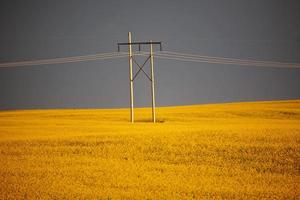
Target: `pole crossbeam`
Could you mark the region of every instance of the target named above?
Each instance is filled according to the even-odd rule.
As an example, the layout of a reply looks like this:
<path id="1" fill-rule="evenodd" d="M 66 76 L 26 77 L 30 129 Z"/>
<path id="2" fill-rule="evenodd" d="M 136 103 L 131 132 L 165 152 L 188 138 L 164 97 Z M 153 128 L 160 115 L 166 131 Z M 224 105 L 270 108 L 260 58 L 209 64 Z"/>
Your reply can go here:
<path id="1" fill-rule="evenodd" d="M 156 120 L 156 115 L 155 108 L 156 110 L 155 103 L 155 90 L 154 85 L 155 87 L 154 80 L 154 60 L 153 45 L 159 45 L 160 47 L 160 52 L 162 49 L 162 42 L 154 42 L 150 40 L 149 42 L 132 42 L 131 38 L 131 34 L 129 31 L 128 36 L 128 42 L 126 43 L 118 43 L 118 52 L 120 52 L 120 46 L 124 45 L 129 47 L 128 48 L 129 69 L 130 94 L 130 119 L 133 124 L 134 120 L 134 103 L 133 86 L 135 78 L 139 75 L 141 71 L 144 73 L 151 83 L 152 108 L 152 120 L 155 124 Z M 150 52 L 148 53 L 150 54 L 146 59 L 142 65 L 140 65 L 134 57 L 134 54 L 132 50 L 132 45 L 138 45 L 139 49 L 140 52 L 141 50 L 141 45 L 149 45 Z M 143 70 L 145 69 L 143 69 L 148 61 L 150 61 L 150 75 Z M 133 73 L 133 64 L 138 65 L 139 69 L 134 75 Z"/>
<path id="2" fill-rule="evenodd" d="M 162 51 L 162 43 L 161 41 L 157 42 L 154 42 L 151 41 L 147 42 L 135 42 L 121 43 L 117 43 L 118 47 L 118 52 L 120 52 L 120 46 L 127 46 L 131 45 L 130 46 L 134 45 L 138 45 L 139 49 L 140 52 L 141 50 L 141 45 L 159 45 L 160 51 Z"/>

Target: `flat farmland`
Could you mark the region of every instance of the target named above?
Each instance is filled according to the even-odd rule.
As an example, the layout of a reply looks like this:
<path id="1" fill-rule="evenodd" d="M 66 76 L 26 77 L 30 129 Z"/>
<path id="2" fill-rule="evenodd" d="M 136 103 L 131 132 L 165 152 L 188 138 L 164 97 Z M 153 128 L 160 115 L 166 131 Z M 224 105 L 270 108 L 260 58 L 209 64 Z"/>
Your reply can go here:
<path id="1" fill-rule="evenodd" d="M 129 123 L 129 109 L 74 109 L 38 110 L 0 111 L 0 199 L 299 199 L 300 191 L 300 100 L 256 102 L 167 107 L 157 108 L 158 123 L 151 123 L 151 108 L 136 108 L 136 124 Z"/>

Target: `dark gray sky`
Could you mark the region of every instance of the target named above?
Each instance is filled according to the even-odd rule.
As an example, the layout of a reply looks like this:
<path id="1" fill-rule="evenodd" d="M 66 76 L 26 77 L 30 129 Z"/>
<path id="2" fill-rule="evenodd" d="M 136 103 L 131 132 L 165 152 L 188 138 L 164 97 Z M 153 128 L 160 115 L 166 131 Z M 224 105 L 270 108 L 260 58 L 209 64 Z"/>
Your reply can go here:
<path id="1" fill-rule="evenodd" d="M 164 50 L 247 59 L 267 60 L 287 62 L 300 62 L 300 0 L 195 0 L 191 1 L 173 0 L 168 1 L 156 0 L 149 1 L 139 0 L 109 0 L 105 1 L 97 0 L 0 0 L 0 62 L 61 57 L 116 51 L 116 42 L 127 42 L 127 32 L 132 31 L 134 41 L 151 40 L 164 41 Z M 28 67 L 0 68 L 0 109 L 62 108 L 109 107 L 128 107 L 129 101 L 128 62 L 126 58 L 112 60 Z M 300 69 L 278 69 L 197 63 L 155 59 L 155 72 L 157 84 L 157 106 L 240 101 L 291 99 L 300 98 Z M 144 76 L 140 76 L 135 84 L 135 105 L 146 106 L 150 105 L 150 85 Z"/>

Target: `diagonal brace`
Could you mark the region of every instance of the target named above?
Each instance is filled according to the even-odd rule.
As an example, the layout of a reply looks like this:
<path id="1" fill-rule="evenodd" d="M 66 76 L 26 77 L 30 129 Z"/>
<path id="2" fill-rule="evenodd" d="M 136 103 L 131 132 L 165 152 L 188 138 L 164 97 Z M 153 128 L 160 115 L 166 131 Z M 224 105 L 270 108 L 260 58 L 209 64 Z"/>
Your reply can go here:
<path id="1" fill-rule="evenodd" d="M 143 72 L 150 81 L 152 81 L 152 80 L 149 76 L 143 69 L 143 68 L 147 62 L 151 57 L 150 55 L 145 61 L 143 64 L 144 65 L 139 65 L 137 61 L 132 57 L 131 57 L 134 62 L 139 68 L 138 72 L 135 74 L 132 80 L 134 80 L 140 72 L 141 70 Z"/>

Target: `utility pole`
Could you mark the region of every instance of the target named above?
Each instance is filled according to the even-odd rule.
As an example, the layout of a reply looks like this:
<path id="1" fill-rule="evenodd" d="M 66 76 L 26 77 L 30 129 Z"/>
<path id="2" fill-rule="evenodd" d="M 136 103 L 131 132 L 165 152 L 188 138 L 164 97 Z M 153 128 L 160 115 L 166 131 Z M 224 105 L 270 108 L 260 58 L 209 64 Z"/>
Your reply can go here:
<path id="1" fill-rule="evenodd" d="M 154 62 L 153 45 L 158 45 L 160 46 L 160 50 L 162 50 L 162 42 L 154 42 L 151 40 L 148 42 L 132 42 L 131 36 L 131 32 L 129 32 L 128 35 L 128 43 L 118 43 L 118 51 L 120 51 L 120 46 L 123 45 L 128 46 L 129 66 L 129 71 L 130 91 L 130 120 L 133 124 L 134 120 L 134 102 L 133 85 L 134 81 L 138 74 L 142 71 L 150 81 L 151 83 L 151 87 L 152 107 L 152 122 L 155 123 L 156 121 L 156 113 L 155 108 L 156 110 L 155 93 L 155 89 L 154 68 Z M 138 50 L 141 51 L 141 45 L 149 45 L 150 52 L 149 53 L 150 55 L 146 58 L 145 62 L 141 65 L 136 61 L 133 54 L 132 47 L 134 45 L 138 45 Z M 150 59 L 150 72 L 151 72 L 150 76 L 142 69 L 145 65 Z M 133 63 L 135 63 L 139 68 L 139 70 L 133 76 Z"/>
<path id="2" fill-rule="evenodd" d="M 128 32 L 128 41 L 129 45 L 128 47 L 129 55 L 128 53 L 129 57 L 129 72 L 130 88 L 130 119 L 133 124 L 134 121 L 134 101 L 133 96 L 134 98 L 133 91 L 133 77 L 132 60 L 133 56 L 132 53 L 131 36 L 131 32 Z"/>
<path id="3" fill-rule="evenodd" d="M 154 85 L 155 86 L 154 82 L 155 82 L 154 76 L 154 72 L 153 65 L 154 67 L 153 59 L 154 61 L 153 54 L 153 49 L 152 40 L 150 40 L 150 57 L 151 73 L 151 85 L 152 107 L 152 119 L 155 124 L 156 120 L 155 105 L 155 89 Z"/>

